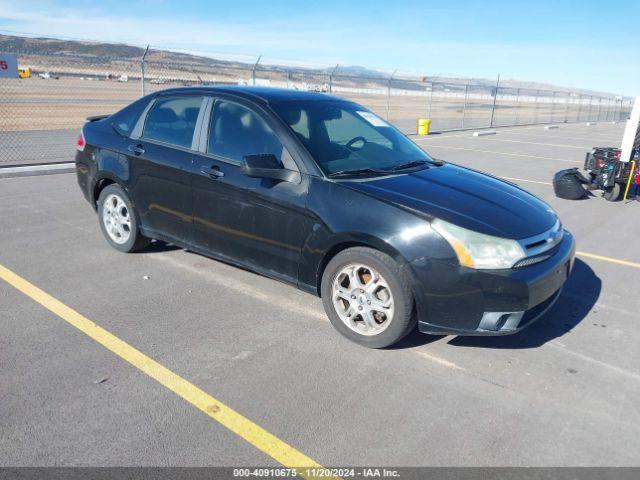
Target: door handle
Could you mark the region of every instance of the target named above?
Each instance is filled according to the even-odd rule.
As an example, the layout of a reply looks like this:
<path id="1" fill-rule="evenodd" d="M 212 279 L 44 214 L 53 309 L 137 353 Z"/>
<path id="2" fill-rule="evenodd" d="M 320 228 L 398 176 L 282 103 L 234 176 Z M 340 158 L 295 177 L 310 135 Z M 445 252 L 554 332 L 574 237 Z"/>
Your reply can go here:
<path id="1" fill-rule="evenodd" d="M 214 179 L 224 177 L 224 174 L 216 164 L 208 169 L 204 168 L 200 172 Z"/>
<path id="2" fill-rule="evenodd" d="M 137 145 L 129 145 L 127 148 L 128 150 L 136 155 L 140 155 L 145 153 L 145 152 L 144 148 L 140 145 L 139 144 Z"/>

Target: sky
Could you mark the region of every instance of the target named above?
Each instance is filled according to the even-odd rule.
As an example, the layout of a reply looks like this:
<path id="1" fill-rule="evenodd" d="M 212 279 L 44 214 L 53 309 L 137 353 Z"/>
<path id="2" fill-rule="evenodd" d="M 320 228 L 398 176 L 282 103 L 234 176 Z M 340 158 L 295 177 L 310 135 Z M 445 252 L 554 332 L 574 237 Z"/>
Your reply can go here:
<path id="1" fill-rule="evenodd" d="M 235 54 L 249 57 L 261 54 L 267 59 L 291 60 L 330 65 L 357 65 L 399 72 L 481 78 L 503 78 L 550 83 L 562 86 L 591 89 L 625 95 L 640 95 L 640 0 L 471 1 L 335 0 L 236 0 L 225 2 L 213 0 L 108 0 L 102 1 L 70 0 L 0 1 L 0 33 L 19 32 L 44 36 L 126 43 L 205 53 Z"/>

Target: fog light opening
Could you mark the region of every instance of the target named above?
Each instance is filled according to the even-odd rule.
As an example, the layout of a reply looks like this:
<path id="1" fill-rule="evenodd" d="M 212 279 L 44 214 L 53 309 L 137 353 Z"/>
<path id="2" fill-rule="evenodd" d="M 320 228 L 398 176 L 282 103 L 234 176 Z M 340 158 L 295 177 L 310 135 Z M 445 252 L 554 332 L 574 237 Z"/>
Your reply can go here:
<path id="1" fill-rule="evenodd" d="M 488 331 L 515 330 L 518 326 L 524 312 L 484 312 L 484 313 L 479 325 L 479 330 Z"/>
<path id="2" fill-rule="evenodd" d="M 506 313 L 499 317 L 499 319 L 497 323 L 496 322 L 495 330 L 498 331 L 502 329 L 511 315 L 510 313 Z"/>

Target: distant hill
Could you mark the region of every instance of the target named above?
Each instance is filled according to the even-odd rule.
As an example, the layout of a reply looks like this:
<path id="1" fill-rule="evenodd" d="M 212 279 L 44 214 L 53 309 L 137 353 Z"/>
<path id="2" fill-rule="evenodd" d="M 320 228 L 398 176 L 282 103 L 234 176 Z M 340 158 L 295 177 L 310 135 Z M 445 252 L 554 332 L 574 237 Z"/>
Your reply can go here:
<path id="1" fill-rule="evenodd" d="M 29 61 L 29 66 L 35 65 L 41 69 L 71 73 L 85 73 L 93 68 L 98 72 L 132 72 L 137 70 L 144 49 L 140 47 L 117 43 L 94 42 L 18 36 L 0 34 L 0 51 L 18 53 L 22 64 Z M 189 73 L 197 77 L 215 75 L 222 77 L 246 76 L 246 72 L 253 66 L 251 62 L 233 61 L 199 55 L 156 49 L 151 49 L 146 57 L 150 68 L 164 69 L 169 76 L 178 77 L 182 73 Z M 491 88 L 495 85 L 495 80 L 487 79 L 474 79 L 451 77 L 421 77 L 417 75 L 411 78 L 403 77 L 397 78 L 396 88 L 422 89 L 424 80 L 447 83 L 463 86 L 468 83 Z M 337 75 L 350 77 L 350 83 L 359 84 L 383 84 L 388 77 L 389 73 L 361 66 L 339 66 Z M 530 90 L 553 90 L 561 92 L 574 92 L 585 94 L 612 95 L 607 93 L 558 86 L 550 84 L 515 80 L 504 80 L 499 84 L 503 87 L 518 88 Z M 263 72 L 267 70 L 281 74 L 290 71 L 298 72 L 307 77 L 318 75 L 326 78 L 334 67 L 321 68 L 297 67 L 271 64 L 260 68 Z"/>
<path id="2" fill-rule="evenodd" d="M 0 35 L 0 50 L 7 52 L 16 52 L 27 55 L 39 55 L 82 56 L 89 58 L 104 57 L 128 59 L 139 58 L 142 56 L 144 49 L 137 47 L 123 44 L 107 43 L 95 43 L 54 39 L 50 38 L 36 38 L 4 35 Z"/>

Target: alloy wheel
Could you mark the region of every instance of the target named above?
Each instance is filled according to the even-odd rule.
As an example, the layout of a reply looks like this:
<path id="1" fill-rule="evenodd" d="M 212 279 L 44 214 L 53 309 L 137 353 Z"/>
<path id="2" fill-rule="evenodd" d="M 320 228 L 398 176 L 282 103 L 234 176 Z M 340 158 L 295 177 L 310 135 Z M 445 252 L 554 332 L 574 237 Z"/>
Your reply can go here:
<path id="1" fill-rule="evenodd" d="M 111 194 L 105 199 L 102 210 L 102 219 L 108 235 L 116 244 L 123 244 L 127 242 L 131 235 L 131 219 L 129 210 L 122 198 L 115 194 Z"/>
<path id="2" fill-rule="evenodd" d="M 341 320 L 352 330 L 362 335 L 370 336 L 377 335 L 384 331 L 393 320 L 394 308 L 394 302 L 391 290 L 387 282 L 379 272 L 369 266 L 361 264 L 348 264 L 341 269 L 335 277 L 332 286 L 332 299 L 335 310 Z"/>

